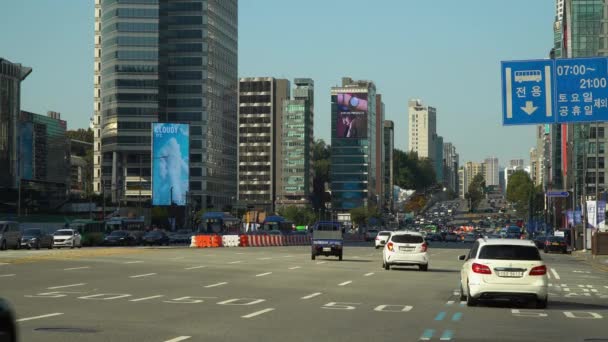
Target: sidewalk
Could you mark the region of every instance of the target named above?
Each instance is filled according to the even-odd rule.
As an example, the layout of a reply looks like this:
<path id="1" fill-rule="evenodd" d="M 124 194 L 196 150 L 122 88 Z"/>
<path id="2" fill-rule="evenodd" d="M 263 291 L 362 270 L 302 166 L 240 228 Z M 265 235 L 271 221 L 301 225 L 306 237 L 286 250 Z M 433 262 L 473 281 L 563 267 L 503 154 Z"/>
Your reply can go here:
<path id="1" fill-rule="evenodd" d="M 575 251 L 571 254 L 575 257 L 580 260 L 582 260 L 589 264 L 595 268 L 603 271 L 608 272 L 608 255 L 595 255 L 597 256 L 592 255 L 590 251 L 582 252 L 584 251 Z"/>

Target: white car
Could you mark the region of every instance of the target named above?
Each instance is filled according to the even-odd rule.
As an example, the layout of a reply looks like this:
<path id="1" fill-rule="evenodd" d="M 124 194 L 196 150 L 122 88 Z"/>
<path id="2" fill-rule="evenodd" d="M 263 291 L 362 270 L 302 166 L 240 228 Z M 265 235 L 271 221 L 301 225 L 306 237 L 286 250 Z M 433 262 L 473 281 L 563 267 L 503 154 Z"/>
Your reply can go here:
<path id="1" fill-rule="evenodd" d="M 468 306 L 475 306 L 480 299 L 514 299 L 535 301 L 537 308 L 542 309 L 546 308 L 548 300 L 548 285 L 547 268 L 541 257 L 537 247 L 529 240 L 507 239 L 484 239 L 476 240 L 468 254 L 459 256 L 459 260 L 466 260 L 461 270 L 460 285 L 460 300 L 466 300 Z"/>
<path id="2" fill-rule="evenodd" d="M 376 235 L 375 242 L 375 248 L 377 249 L 384 246 L 390 237 L 390 236 L 392 232 L 388 231 L 381 231 Z"/>
<path id="3" fill-rule="evenodd" d="M 421 234 L 417 232 L 407 231 L 393 232 L 383 250 L 383 268 L 389 270 L 391 266 L 418 266 L 420 271 L 427 271 L 429 263 L 428 249 L 428 245 Z"/>
<path id="4" fill-rule="evenodd" d="M 82 238 L 78 231 L 73 229 L 61 229 L 56 231 L 53 235 L 53 246 L 57 248 L 64 247 L 68 247 L 72 248 L 76 247 L 81 248 L 82 246 Z"/>

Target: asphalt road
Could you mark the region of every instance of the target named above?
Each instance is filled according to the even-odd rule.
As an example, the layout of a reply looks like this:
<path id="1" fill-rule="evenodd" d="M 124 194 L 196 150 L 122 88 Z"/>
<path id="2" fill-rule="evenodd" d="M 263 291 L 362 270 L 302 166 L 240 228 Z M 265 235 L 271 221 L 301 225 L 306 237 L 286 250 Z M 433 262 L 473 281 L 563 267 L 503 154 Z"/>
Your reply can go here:
<path id="1" fill-rule="evenodd" d="M 0 295 L 12 303 L 18 316 L 21 341 L 390 341 L 588 341 L 592 338 L 608 340 L 608 274 L 568 255 L 542 255 L 550 266 L 551 290 L 548 310 L 538 310 L 521 305 L 491 303 L 469 308 L 459 301 L 457 292 L 460 264 L 456 257 L 465 252 L 466 245 L 459 243 L 446 244 L 436 243 L 430 247 L 431 259 L 429 272 L 421 272 L 414 268 L 399 268 L 386 271 L 381 268 L 381 251 L 363 244 L 347 246 L 342 263 L 335 258 L 319 257 L 312 262 L 308 247 L 230 248 L 210 249 L 166 248 L 130 248 L 0 252 Z"/>

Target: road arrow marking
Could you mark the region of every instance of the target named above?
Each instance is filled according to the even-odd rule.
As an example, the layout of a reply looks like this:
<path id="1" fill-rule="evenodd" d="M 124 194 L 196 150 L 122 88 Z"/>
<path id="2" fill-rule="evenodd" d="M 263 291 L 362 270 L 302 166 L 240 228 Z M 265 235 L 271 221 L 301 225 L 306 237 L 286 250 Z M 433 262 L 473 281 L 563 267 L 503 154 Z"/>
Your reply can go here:
<path id="1" fill-rule="evenodd" d="M 524 107 L 520 107 L 523 111 L 529 115 L 531 115 L 539 108 L 534 106 L 532 101 L 526 101 L 526 106 Z"/>

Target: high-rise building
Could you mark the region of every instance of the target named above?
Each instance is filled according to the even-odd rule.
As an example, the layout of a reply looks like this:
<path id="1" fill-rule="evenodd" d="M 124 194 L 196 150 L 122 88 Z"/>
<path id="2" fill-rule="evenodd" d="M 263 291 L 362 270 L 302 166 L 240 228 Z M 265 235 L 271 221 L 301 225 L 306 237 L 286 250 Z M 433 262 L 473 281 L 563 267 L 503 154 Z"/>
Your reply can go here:
<path id="1" fill-rule="evenodd" d="M 469 186 L 472 181 L 477 175 L 481 175 L 485 181 L 486 172 L 486 168 L 485 163 L 479 163 L 470 161 L 465 163 L 462 169 L 463 170 L 462 174 L 459 173 L 460 182 L 461 182 L 460 186 L 461 190 L 460 192 L 461 198 L 465 198 L 464 197 L 468 191 Z"/>
<path id="2" fill-rule="evenodd" d="M 384 181 L 383 179 L 384 191 L 383 189 L 385 207 L 389 208 L 392 212 L 394 209 L 393 193 L 394 179 L 394 166 L 393 162 L 394 144 L 394 122 L 386 119 L 383 123 L 384 132 L 383 137 L 384 159 L 382 164 L 384 165 Z"/>
<path id="3" fill-rule="evenodd" d="M 279 195 L 281 187 L 283 152 L 283 117 L 284 101 L 289 99 L 290 89 L 289 81 L 285 79 L 276 79 L 272 77 L 258 77 L 254 78 L 241 78 L 239 82 L 239 132 L 238 139 L 239 143 L 238 196 L 239 205 L 245 205 L 269 212 L 275 212 L 275 202 L 280 200 Z"/>
<path id="4" fill-rule="evenodd" d="M 302 78 L 294 79 L 293 99 L 283 100 L 282 149 L 282 174 L 279 192 L 279 201 L 277 205 L 290 205 L 303 206 L 309 203 L 312 192 L 314 175 L 312 161 L 312 156 L 314 143 L 313 139 L 314 111 L 314 83 L 312 79 Z"/>
<path id="5" fill-rule="evenodd" d="M 509 166 L 512 167 L 519 167 L 523 168 L 525 164 L 524 159 L 513 159 L 509 161 Z"/>
<path id="6" fill-rule="evenodd" d="M 408 135 L 409 145 L 409 150 L 417 153 L 419 157 L 432 159 L 436 158 L 434 138 L 436 134 L 436 109 L 433 107 L 424 105 L 421 99 L 411 99 L 408 104 L 408 118 L 409 130 Z"/>
<path id="7" fill-rule="evenodd" d="M 376 169 L 376 187 L 375 191 L 378 196 L 378 207 L 384 207 L 385 196 L 384 195 L 384 182 L 385 168 L 384 157 L 385 152 L 384 147 L 384 129 L 385 107 L 384 103 L 382 101 L 382 94 L 376 94 L 376 120 L 375 124 L 376 130 L 375 135 L 376 157 L 375 161 Z"/>
<path id="8" fill-rule="evenodd" d="M 489 157 L 484 160 L 485 170 L 485 174 L 484 179 L 485 177 L 486 186 L 499 186 L 499 165 L 498 158 L 494 157 Z"/>
<path id="9" fill-rule="evenodd" d="M 455 147 L 451 142 L 445 142 L 443 145 L 444 174 L 444 182 L 447 188 L 457 194 L 459 185 L 458 181 L 459 157 Z"/>
<path id="10" fill-rule="evenodd" d="M 95 0 L 94 71 L 94 188 L 97 193 L 111 194 L 113 201 L 130 202 L 151 196 L 151 126 L 153 122 L 190 123 L 189 200 L 196 207 L 220 209 L 234 201 L 237 191 L 237 110 L 238 0 L 193 0 L 181 1 L 159 0 L 118 1 L 112 0 Z"/>
<path id="11" fill-rule="evenodd" d="M 347 211 L 353 208 L 364 207 L 378 203 L 379 199 L 376 192 L 376 109 L 376 88 L 374 83 L 370 81 L 356 81 L 346 77 L 342 79 L 342 86 L 331 87 L 331 100 L 332 106 L 331 125 L 332 129 L 330 185 L 332 200 L 332 208 L 336 211 Z"/>
<path id="12" fill-rule="evenodd" d="M 7 202 L 15 200 L 11 198 L 3 198 L 9 195 L 10 190 L 17 189 L 20 177 L 19 162 L 19 144 L 18 123 L 20 114 L 21 82 L 32 72 L 31 68 L 0 58 L 0 189 L 2 189 L 0 197 Z"/>
<path id="13" fill-rule="evenodd" d="M 529 164 L 530 172 L 530 176 L 534 184 L 537 185 L 540 172 L 539 171 L 539 159 L 537 155 L 538 153 L 536 148 L 531 148 L 530 151 L 530 166 Z"/>
<path id="14" fill-rule="evenodd" d="M 466 194 L 468 191 L 468 180 L 466 170 L 464 166 L 460 166 L 458 169 L 458 184 L 459 182 L 458 190 L 459 198 L 464 199 L 465 199 Z"/>
<path id="15" fill-rule="evenodd" d="M 432 158 L 433 163 L 436 177 L 436 183 L 445 185 L 444 170 L 444 162 L 443 137 L 435 134 L 433 138 L 433 142 L 435 146 L 434 149 L 434 155 Z"/>

